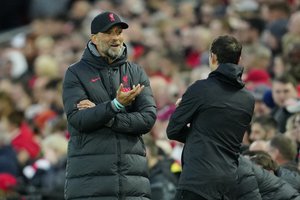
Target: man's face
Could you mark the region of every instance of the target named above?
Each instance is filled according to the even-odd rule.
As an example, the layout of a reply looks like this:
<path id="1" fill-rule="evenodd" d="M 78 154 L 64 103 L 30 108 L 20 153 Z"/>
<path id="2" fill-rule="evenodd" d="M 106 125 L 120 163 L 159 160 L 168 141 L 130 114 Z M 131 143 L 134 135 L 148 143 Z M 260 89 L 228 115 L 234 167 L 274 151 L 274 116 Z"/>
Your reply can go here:
<path id="1" fill-rule="evenodd" d="M 243 44 L 247 44 L 251 42 L 250 31 L 250 26 L 247 22 L 243 21 L 239 21 L 237 24 L 236 29 L 234 31 L 235 36 L 239 39 L 239 41 L 243 43 Z"/>
<path id="2" fill-rule="evenodd" d="M 292 139 L 294 140 L 298 143 L 300 143 L 300 114 L 297 114 L 293 121 L 292 122 L 292 131 L 291 129 Z"/>
<path id="3" fill-rule="evenodd" d="M 280 107 L 284 107 L 287 100 L 292 98 L 296 98 L 297 97 L 297 93 L 296 89 L 293 85 L 292 83 L 288 83 L 274 82 L 272 86 L 272 94 L 275 104 Z"/>
<path id="4" fill-rule="evenodd" d="M 108 32 L 102 33 L 100 32 L 93 36 L 92 40 L 95 45 L 96 45 L 99 52 L 102 56 L 110 58 L 112 60 L 116 59 L 122 52 L 123 45 L 124 39 L 122 33 L 122 28 L 118 26 L 113 26 L 112 28 L 107 31 Z"/>
<path id="5" fill-rule="evenodd" d="M 269 115 L 271 111 L 271 109 L 261 100 L 257 100 L 255 101 L 254 114 L 256 116 L 260 116 Z"/>
<path id="6" fill-rule="evenodd" d="M 261 140 L 267 139 L 266 138 L 266 132 L 259 123 L 253 123 L 251 127 L 251 131 L 250 138 L 252 141 Z"/>

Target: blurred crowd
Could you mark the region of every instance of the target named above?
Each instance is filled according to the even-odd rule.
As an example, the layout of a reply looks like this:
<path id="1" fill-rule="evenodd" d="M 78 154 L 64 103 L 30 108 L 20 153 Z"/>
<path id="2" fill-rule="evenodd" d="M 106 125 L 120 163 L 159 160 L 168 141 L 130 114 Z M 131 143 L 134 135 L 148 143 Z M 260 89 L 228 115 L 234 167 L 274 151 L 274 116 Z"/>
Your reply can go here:
<path id="1" fill-rule="evenodd" d="M 158 114 L 156 123 L 149 135 L 145 136 L 145 142 L 148 154 L 151 184 L 153 192 L 153 200 L 171 200 L 175 192 L 177 180 L 181 170 L 181 152 L 184 144 L 167 140 L 166 135 L 166 128 L 170 116 L 176 107 L 175 102 L 184 92 L 188 86 L 196 80 L 206 78 L 210 72 L 208 65 L 209 46 L 215 37 L 227 34 L 233 35 L 244 45 L 240 64 L 245 67 L 243 78 L 247 87 L 253 94 L 256 100 L 253 121 L 245 135 L 241 153 L 252 151 L 263 151 L 268 153 L 277 165 L 299 173 L 300 165 L 300 52 L 300 0 L 89 0 L 28 0 L 24 1 L 12 0 L 3 0 L 0 13 L 0 35 L 15 28 L 26 26 L 27 31 L 11 35 L 10 39 L 0 43 L 0 199 L 63 199 L 63 193 L 67 146 L 69 136 L 61 98 L 61 87 L 65 70 L 79 59 L 89 39 L 91 20 L 100 12 L 108 10 L 118 13 L 129 25 L 129 29 L 124 31 L 126 44 L 129 50 L 129 59 L 139 64 L 149 75 L 157 107 Z"/>

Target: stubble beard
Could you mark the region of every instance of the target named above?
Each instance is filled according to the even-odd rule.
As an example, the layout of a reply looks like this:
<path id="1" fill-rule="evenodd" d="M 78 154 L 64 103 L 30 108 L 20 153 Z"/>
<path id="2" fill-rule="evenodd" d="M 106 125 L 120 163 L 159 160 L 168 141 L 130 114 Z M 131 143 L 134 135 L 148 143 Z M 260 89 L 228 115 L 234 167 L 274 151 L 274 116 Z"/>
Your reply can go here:
<path id="1" fill-rule="evenodd" d="M 117 48 L 119 49 L 114 49 L 109 47 L 107 50 L 106 54 L 109 58 L 113 60 L 121 56 L 122 52 L 121 49 L 122 51 L 122 47 L 121 46 Z"/>

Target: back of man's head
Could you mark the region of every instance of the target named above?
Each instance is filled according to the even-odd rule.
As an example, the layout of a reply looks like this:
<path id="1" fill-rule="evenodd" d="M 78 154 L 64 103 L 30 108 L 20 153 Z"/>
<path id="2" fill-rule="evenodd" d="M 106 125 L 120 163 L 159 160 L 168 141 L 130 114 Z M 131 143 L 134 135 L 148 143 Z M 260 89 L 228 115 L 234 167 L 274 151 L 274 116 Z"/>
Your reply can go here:
<path id="1" fill-rule="evenodd" d="M 256 164 L 260 166 L 269 171 L 273 171 L 274 172 L 278 169 L 278 165 L 277 164 L 272 158 L 269 154 L 263 151 L 253 151 L 254 155 L 250 156 L 250 160 Z"/>
<path id="2" fill-rule="evenodd" d="M 296 158 L 297 152 L 297 148 L 295 142 L 293 141 L 289 138 L 283 135 L 277 135 L 271 139 L 269 144 L 272 152 L 272 148 L 273 149 L 277 150 L 281 157 L 277 158 L 277 162 L 280 164 L 284 164 L 286 162 L 292 161 Z M 271 154 L 271 152 L 269 153 Z"/>
<path id="3" fill-rule="evenodd" d="M 238 63 L 240 59 L 242 49 L 242 45 L 237 41 L 237 39 L 232 36 L 224 35 L 226 36 L 221 36 L 215 39 L 212 44 L 211 47 L 211 53 L 215 54 L 217 58 L 218 63 L 220 64 L 225 63 L 229 63 L 238 64 Z"/>

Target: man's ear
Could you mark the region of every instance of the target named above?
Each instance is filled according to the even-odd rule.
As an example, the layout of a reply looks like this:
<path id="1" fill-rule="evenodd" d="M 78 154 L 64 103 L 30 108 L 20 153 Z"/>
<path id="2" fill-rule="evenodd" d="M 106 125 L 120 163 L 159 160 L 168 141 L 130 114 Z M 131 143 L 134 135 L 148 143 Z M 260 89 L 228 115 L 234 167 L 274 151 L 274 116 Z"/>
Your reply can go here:
<path id="1" fill-rule="evenodd" d="M 211 53 L 211 63 L 214 65 L 218 65 L 217 56 L 213 53 Z"/>
<path id="2" fill-rule="evenodd" d="M 97 43 L 98 39 L 96 34 L 93 34 L 93 36 L 92 34 L 90 38 L 92 43 L 95 44 Z"/>

